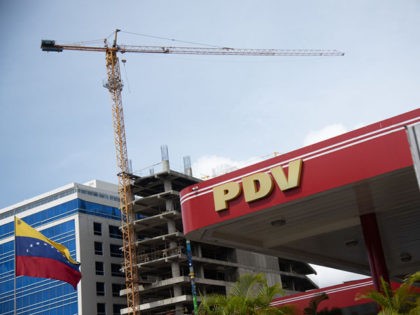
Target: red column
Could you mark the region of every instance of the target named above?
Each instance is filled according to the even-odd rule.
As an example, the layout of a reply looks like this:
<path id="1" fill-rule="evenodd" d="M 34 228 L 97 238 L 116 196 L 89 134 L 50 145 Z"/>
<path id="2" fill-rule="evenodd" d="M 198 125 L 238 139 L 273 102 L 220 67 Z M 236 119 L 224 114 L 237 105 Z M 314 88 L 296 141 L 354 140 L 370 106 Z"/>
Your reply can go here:
<path id="1" fill-rule="evenodd" d="M 389 276 L 384 255 L 380 234 L 377 223 L 376 214 L 374 213 L 368 213 L 360 216 L 361 223 L 365 244 L 368 254 L 369 261 L 371 273 L 373 279 L 374 285 L 376 290 L 382 291 L 381 286 L 381 277 L 387 282 L 389 283 Z"/>

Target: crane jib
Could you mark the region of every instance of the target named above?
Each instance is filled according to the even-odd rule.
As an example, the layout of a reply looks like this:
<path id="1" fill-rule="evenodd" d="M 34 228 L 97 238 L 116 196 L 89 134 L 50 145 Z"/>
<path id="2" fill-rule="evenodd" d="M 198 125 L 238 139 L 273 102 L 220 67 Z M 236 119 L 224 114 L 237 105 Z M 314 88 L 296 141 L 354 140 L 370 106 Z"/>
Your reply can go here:
<path id="1" fill-rule="evenodd" d="M 54 40 L 41 40 L 41 50 L 49 52 L 61 52 L 65 50 L 94 51 L 99 52 L 113 51 L 123 53 L 137 53 L 152 54 L 156 53 L 161 54 L 179 54 L 202 55 L 220 55 L 261 56 L 344 56 L 343 52 L 336 50 L 312 49 L 245 49 L 225 47 L 212 47 L 206 48 L 202 47 L 150 46 L 117 45 L 114 47 L 86 46 L 74 44 L 75 45 L 57 45 Z"/>

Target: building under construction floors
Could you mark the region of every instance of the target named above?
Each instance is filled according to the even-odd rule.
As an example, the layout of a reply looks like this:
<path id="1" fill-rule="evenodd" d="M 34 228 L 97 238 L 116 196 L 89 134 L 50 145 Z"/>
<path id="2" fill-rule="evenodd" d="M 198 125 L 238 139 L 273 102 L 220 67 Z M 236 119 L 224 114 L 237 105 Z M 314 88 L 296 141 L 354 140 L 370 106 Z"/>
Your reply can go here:
<path id="1" fill-rule="evenodd" d="M 140 314 L 193 314 L 193 298 L 187 252 L 186 241 L 183 232 L 179 194 L 182 189 L 201 180 L 192 177 L 191 169 L 189 165 L 189 159 L 184 159 L 185 168 L 184 173 L 171 170 L 167 156 L 167 148 L 162 147 L 162 171 L 150 171 L 150 175 L 141 177 L 133 176 L 134 211 L 138 219 L 134 222 L 137 239 L 137 245 L 140 286 Z M 240 275 L 246 273 L 264 273 L 271 285 L 277 282 L 282 283 L 282 287 L 289 293 L 316 288 L 316 286 L 306 275 L 316 273 L 308 264 L 231 248 L 221 247 L 203 243 L 191 242 L 192 259 L 195 276 L 195 286 L 199 301 L 201 295 L 216 293 L 225 294 L 232 283 L 238 280 Z"/>

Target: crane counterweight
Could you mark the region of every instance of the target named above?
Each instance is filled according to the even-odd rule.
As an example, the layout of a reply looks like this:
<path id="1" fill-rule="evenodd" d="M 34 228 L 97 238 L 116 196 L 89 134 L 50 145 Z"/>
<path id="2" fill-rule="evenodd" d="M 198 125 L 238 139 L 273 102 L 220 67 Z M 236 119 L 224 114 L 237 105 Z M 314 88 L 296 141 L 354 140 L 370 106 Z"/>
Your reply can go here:
<path id="1" fill-rule="evenodd" d="M 63 49 L 59 46 L 56 45 L 54 40 L 42 40 L 41 43 L 41 47 L 42 51 L 46 51 L 48 52 L 52 51 L 57 52 L 62 52 Z"/>

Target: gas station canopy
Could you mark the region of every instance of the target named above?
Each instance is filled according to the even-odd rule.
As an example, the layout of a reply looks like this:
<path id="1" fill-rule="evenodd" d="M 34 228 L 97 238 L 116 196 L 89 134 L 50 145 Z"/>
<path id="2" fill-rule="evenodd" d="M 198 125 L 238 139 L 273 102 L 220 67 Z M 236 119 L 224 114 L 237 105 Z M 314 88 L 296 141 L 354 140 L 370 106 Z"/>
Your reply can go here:
<path id="1" fill-rule="evenodd" d="M 379 263 L 379 270 L 387 271 L 392 279 L 420 270 L 420 192 L 416 169 L 419 165 L 420 109 L 412 111 L 344 134 L 261 162 L 185 188 L 181 193 L 181 198 L 184 232 L 189 239 L 226 246 L 236 247 L 287 258 L 369 275 Z"/>

